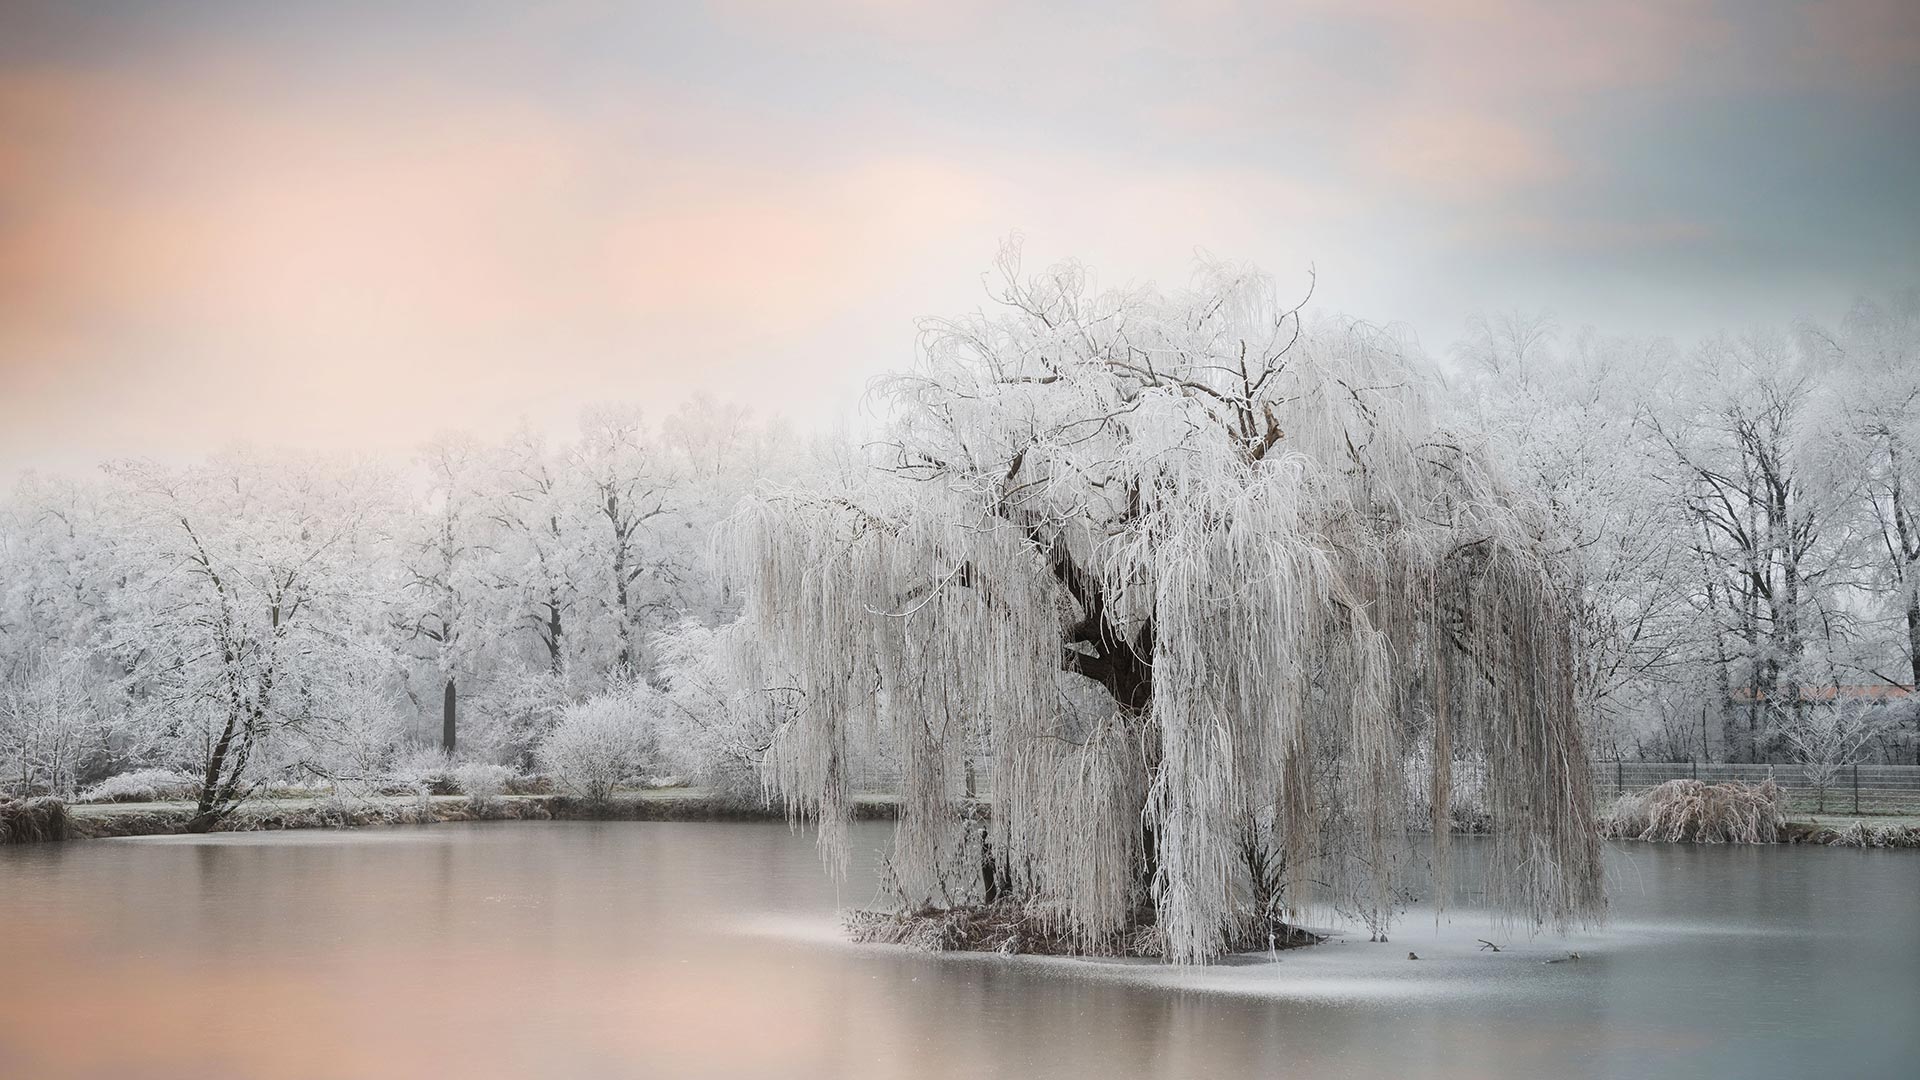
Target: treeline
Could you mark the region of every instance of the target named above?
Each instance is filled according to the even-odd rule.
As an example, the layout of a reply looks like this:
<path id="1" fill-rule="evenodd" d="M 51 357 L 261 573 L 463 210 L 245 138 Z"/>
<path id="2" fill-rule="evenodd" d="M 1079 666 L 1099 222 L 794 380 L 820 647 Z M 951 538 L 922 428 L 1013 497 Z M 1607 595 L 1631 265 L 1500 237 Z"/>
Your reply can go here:
<path id="1" fill-rule="evenodd" d="M 1551 497 L 1566 554 L 1565 570 L 1581 595 L 1586 687 L 1595 726 L 1589 743 L 1599 755 L 1663 760 L 1916 762 L 1920 699 L 1909 696 L 1920 677 L 1920 309 L 1920 295 L 1910 292 L 1882 301 L 1863 301 L 1836 327 L 1802 323 L 1789 329 L 1718 337 L 1683 351 L 1664 341 L 1559 334 L 1549 318 L 1513 316 L 1476 320 L 1457 351 L 1463 407 L 1509 448 L 1508 459 Z"/>
<path id="2" fill-rule="evenodd" d="M 111 462 L 89 479 L 25 476 L 0 514 L 0 791 L 70 797 L 108 776 L 142 769 L 171 771 L 199 786 L 203 809 L 216 818 L 265 784 L 365 782 L 434 770 L 417 752 L 447 751 L 524 770 L 571 707 L 589 733 L 610 708 L 623 709 L 655 736 L 656 768 L 730 769 L 746 749 L 711 740 L 697 722 L 712 704 L 668 695 L 674 674 L 700 669 L 708 627 L 724 622 L 730 605 L 705 568 L 710 531 L 744 491 L 791 474 L 812 450 L 777 424 L 757 422 L 743 409 L 698 398 L 654 424 L 632 410 L 591 412 L 571 439 L 553 442 L 524 430 L 496 443 L 448 435 L 404 463 L 234 451 L 178 468 L 147 461 Z"/>
<path id="3" fill-rule="evenodd" d="M 791 697 L 771 704 L 721 671 L 717 636 L 728 635 L 737 606 L 708 566 L 712 533 L 745 494 L 832 475 L 856 488 L 865 465 L 856 439 L 803 440 L 736 407 L 698 399 L 653 423 L 630 411 L 595 411 L 564 441 L 523 431 L 497 441 L 444 436 L 404 463 L 236 451 L 184 466 L 118 461 L 83 479 L 27 475 L 0 509 L 0 793 L 73 795 L 116 774 L 160 768 L 191 783 L 211 820 L 270 782 L 374 783 L 450 746 L 463 758 L 527 770 L 571 712 L 588 740 L 616 729 L 610 709 L 649 729 L 647 770 L 751 790 L 753 763 Z M 1447 407 L 1492 437 L 1514 476 L 1549 496 L 1565 586 L 1577 594 L 1590 748 L 1597 756 L 1713 760 L 1916 760 L 1920 709 L 1906 693 L 1920 674 L 1920 299 L 1912 294 L 1858 306 L 1840 325 L 1715 338 L 1696 347 L 1558 331 L 1547 318 L 1477 319 L 1435 382 Z"/>

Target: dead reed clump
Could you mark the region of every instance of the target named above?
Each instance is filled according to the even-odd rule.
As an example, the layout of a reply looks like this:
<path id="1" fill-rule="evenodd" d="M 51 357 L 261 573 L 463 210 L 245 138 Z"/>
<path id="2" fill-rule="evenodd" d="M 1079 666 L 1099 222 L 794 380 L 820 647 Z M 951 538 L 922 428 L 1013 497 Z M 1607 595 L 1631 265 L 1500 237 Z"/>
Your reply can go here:
<path id="1" fill-rule="evenodd" d="M 1689 779 L 1675 779 L 1641 792 L 1625 794 L 1615 801 L 1603 817 L 1602 830 L 1606 836 L 1670 843 L 1735 843 L 1756 844 L 1776 842 L 1785 823 L 1785 801 L 1783 792 L 1771 779 L 1756 785 L 1737 782 L 1712 783 Z"/>
<path id="2" fill-rule="evenodd" d="M 67 839 L 71 831 L 71 821 L 65 804 L 57 798 L 40 797 L 25 799 L 0 798 L 0 844 L 35 843 Z"/>

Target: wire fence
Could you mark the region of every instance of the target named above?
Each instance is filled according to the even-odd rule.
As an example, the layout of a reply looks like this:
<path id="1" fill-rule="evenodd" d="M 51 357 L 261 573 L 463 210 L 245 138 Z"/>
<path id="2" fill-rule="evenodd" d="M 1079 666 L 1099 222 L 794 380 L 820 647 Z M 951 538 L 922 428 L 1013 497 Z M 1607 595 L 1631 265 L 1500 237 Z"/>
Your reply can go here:
<path id="1" fill-rule="evenodd" d="M 1596 799 L 1603 805 L 1625 793 L 1642 791 L 1673 779 L 1693 779 L 1711 782 L 1735 781 L 1756 784 L 1770 779 L 1784 791 L 1790 811 L 1796 813 L 1920 815 L 1920 766 L 1879 764 L 1838 767 L 1823 788 L 1800 765 L 1770 764 L 1595 760 L 1593 764 Z M 897 791 L 901 776 L 891 764 L 875 762 L 855 771 L 853 788 L 864 793 Z M 967 762 L 965 784 L 969 797 L 990 799 L 993 791 L 992 759 L 981 757 Z"/>
<path id="2" fill-rule="evenodd" d="M 1711 782 L 1737 781 L 1756 784 L 1770 779 L 1783 789 L 1791 811 L 1806 813 L 1860 814 L 1920 814 L 1920 765 L 1869 765 L 1843 766 L 1834 771 L 1823 788 L 1798 765 L 1617 761 L 1598 761 L 1594 763 L 1597 794 L 1605 801 L 1625 793 L 1641 791 L 1673 779 L 1695 779 Z"/>

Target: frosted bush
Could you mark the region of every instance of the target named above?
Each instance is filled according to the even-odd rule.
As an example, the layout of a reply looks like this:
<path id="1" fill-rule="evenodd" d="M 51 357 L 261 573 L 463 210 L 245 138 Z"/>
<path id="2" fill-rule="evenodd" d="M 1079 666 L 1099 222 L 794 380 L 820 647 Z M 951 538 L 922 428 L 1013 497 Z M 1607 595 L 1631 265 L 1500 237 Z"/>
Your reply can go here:
<path id="1" fill-rule="evenodd" d="M 453 759 L 440 750 L 422 748 L 400 756 L 388 772 L 389 778 L 400 786 L 430 794 L 455 794 L 459 789 Z"/>
<path id="2" fill-rule="evenodd" d="M 506 767 L 497 764 L 470 762 L 456 767 L 453 771 L 454 782 L 461 792 L 476 806 L 486 806 L 497 802 L 506 789 L 512 774 Z"/>
<path id="3" fill-rule="evenodd" d="M 191 799 L 197 794 L 198 782 L 194 777 L 177 770 L 146 768 L 123 773 L 104 780 L 83 791 L 77 801 L 83 803 L 144 802 Z"/>
<path id="4" fill-rule="evenodd" d="M 557 792 L 585 800 L 593 805 L 605 805 L 619 786 L 639 780 L 654 758 L 654 693 L 638 686 L 619 692 L 596 697 L 567 709 L 553 732 L 540 745 L 535 756 L 541 769 L 550 776 Z"/>

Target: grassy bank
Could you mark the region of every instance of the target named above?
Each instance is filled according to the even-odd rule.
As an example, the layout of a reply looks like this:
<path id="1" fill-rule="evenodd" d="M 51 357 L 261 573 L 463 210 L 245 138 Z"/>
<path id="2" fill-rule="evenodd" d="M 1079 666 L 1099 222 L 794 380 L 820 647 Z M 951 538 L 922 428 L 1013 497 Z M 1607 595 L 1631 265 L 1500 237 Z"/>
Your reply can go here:
<path id="1" fill-rule="evenodd" d="M 290 829 L 345 828 L 505 820 L 600 820 L 681 821 L 781 820 L 780 810 L 726 798 L 692 788 L 621 793 L 601 807 L 556 795 L 507 795 L 480 803 L 465 796 L 263 799 L 245 804 L 220 823 L 215 832 L 246 832 Z M 0 843 L 183 834 L 195 808 L 189 801 L 91 804 L 62 807 L 56 812 L 44 805 L 37 807 L 32 827 L 0 832 Z M 862 818 L 891 818 L 897 810 L 891 798 L 876 796 L 856 799 L 856 815 Z"/>

